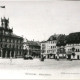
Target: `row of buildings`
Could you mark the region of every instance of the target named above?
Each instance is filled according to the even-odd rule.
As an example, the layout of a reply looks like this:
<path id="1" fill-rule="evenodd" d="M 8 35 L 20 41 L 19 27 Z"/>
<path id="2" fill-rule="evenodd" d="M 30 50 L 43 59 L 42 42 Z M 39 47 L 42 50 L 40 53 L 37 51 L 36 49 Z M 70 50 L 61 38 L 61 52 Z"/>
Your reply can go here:
<path id="1" fill-rule="evenodd" d="M 12 57 L 15 58 L 20 57 L 24 57 L 26 55 L 30 55 L 34 57 L 38 57 L 38 59 L 41 55 L 45 55 L 46 58 L 55 58 L 53 59 L 58 58 L 73 58 L 80 59 L 80 32 L 70 33 L 69 35 L 59 34 L 55 34 L 49 37 L 49 39 L 45 41 L 40 42 L 38 41 L 30 41 L 26 39 L 23 38 L 23 37 L 15 35 L 13 32 L 13 27 L 12 30 L 9 26 L 9 19 L 7 19 L 4 17 L 5 18 L 1 18 L 0 34 L 0 57 L 4 58 L 8 58 Z"/>
<path id="2" fill-rule="evenodd" d="M 72 59 L 70 58 L 75 59 L 80 59 L 80 32 L 76 32 L 74 33 L 70 33 L 69 35 L 59 34 L 55 34 L 51 36 L 50 37 L 48 40 L 44 41 L 41 42 L 41 52 L 42 50 L 41 54 L 45 55 L 47 59 L 48 58 L 55 58 L 53 59 L 58 58 L 63 58 Z"/>
<path id="3" fill-rule="evenodd" d="M 23 37 L 15 35 L 13 32 L 13 27 L 12 30 L 9 26 L 9 19 L 7 19 L 4 17 L 5 18 L 1 18 L 0 34 L 0 57 L 3 58 L 10 58 L 10 57 L 14 58 L 23 57 L 28 54 L 29 51 L 29 55 L 33 56 L 34 57 L 40 57 L 40 44 L 37 40 L 37 42 L 33 41 L 30 41 L 26 40 L 25 42 L 25 39 Z"/>
<path id="4" fill-rule="evenodd" d="M 23 55 L 30 55 L 37 58 L 40 58 L 41 52 L 41 48 L 40 43 L 41 42 L 37 41 L 32 40 L 34 41 L 30 41 L 25 38 L 24 37 L 23 48 Z"/>

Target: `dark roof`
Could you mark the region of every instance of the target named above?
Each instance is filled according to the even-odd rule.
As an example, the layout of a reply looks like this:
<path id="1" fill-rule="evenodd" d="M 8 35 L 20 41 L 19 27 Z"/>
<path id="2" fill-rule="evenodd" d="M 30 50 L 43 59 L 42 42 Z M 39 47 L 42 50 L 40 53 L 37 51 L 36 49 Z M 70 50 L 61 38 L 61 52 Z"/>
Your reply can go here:
<path id="1" fill-rule="evenodd" d="M 5 35 L 0 35 L 1 36 L 3 36 L 13 38 L 19 39 L 23 39 L 23 37 L 15 35 L 16 34 L 9 34 Z"/>
<path id="2" fill-rule="evenodd" d="M 17 38 L 24 38 L 15 34 L 13 34 L 10 36 Z"/>
<path id="3" fill-rule="evenodd" d="M 48 41 L 46 41 L 42 41 L 39 43 L 44 43 Z"/>
<path id="4" fill-rule="evenodd" d="M 40 46 L 40 42 L 34 41 L 28 41 L 26 42 L 28 45 L 39 46 Z"/>

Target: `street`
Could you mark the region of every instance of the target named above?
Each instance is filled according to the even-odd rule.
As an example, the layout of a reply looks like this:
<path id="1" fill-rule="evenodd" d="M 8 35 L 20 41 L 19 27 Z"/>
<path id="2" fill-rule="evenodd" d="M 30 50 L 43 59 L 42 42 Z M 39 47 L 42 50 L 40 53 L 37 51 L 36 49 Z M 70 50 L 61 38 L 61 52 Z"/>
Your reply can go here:
<path id="1" fill-rule="evenodd" d="M 80 79 L 80 61 L 78 60 L 69 61 L 63 60 L 58 61 L 53 59 L 45 59 L 44 61 L 40 61 L 39 59 L 28 60 L 20 59 L 12 59 L 12 63 L 10 60 L 11 59 L 0 59 L 0 75 L 3 75 L 1 76 L 0 77 L 0 79 L 49 79 L 47 80 L 52 79 L 66 79 L 64 78 L 69 79 Z"/>

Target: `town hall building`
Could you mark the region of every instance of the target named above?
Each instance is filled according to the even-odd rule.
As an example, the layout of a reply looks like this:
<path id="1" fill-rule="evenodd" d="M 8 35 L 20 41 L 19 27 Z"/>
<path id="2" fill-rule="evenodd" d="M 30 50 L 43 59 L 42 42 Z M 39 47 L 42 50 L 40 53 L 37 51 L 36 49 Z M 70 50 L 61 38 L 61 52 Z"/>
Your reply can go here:
<path id="1" fill-rule="evenodd" d="M 1 18 L 1 22 L 0 31 L 0 57 L 3 58 L 9 58 L 11 57 L 14 58 L 22 56 L 21 57 L 23 56 L 23 37 L 18 36 L 14 34 L 13 33 L 13 29 L 14 28 L 10 29 L 9 24 L 9 19 L 7 19 L 4 17 L 5 18 Z"/>

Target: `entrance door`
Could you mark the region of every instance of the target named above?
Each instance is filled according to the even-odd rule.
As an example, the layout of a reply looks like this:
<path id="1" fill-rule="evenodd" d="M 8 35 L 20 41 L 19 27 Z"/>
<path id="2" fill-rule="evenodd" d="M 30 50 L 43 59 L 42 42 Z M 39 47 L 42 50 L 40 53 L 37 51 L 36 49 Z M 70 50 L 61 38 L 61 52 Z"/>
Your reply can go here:
<path id="1" fill-rule="evenodd" d="M 68 55 L 68 59 L 71 59 L 71 55 Z"/>
<path id="2" fill-rule="evenodd" d="M 77 55 L 77 59 L 79 60 L 79 55 Z"/>

